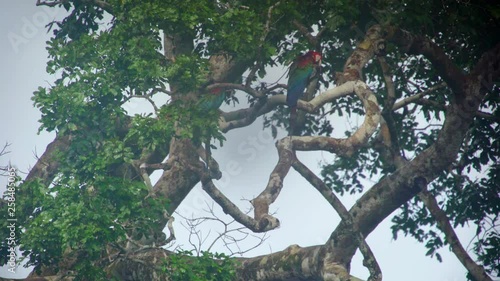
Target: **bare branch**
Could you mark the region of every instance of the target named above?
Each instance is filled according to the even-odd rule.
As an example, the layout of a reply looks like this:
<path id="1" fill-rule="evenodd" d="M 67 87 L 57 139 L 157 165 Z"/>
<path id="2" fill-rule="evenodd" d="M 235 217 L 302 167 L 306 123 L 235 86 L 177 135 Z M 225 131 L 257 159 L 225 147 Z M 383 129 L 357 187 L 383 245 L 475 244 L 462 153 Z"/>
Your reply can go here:
<path id="1" fill-rule="evenodd" d="M 9 166 L 11 165 L 7 165 L 5 166 L 0 166 L 0 176 L 5 176 L 9 175 Z M 11 152 L 7 150 L 8 148 L 11 144 L 7 142 L 4 145 L 4 146 L 0 152 L 0 157 L 5 155 Z"/>
<path id="2" fill-rule="evenodd" d="M 198 229 L 204 223 L 209 221 L 216 222 L 224 227 L 223 228 L 206 248 L 206 251 L 210 251 L 216 244 L 220 242 L 230 252 L 230 256 L 238 255 L 242 255 L 252 250 L 261 245 L 267 238 L 267 232 L 259 236 L 251 234 L 247 228 L 243 226 L 232 226 L 237 222 L 233 219 L 227 222 L 217 216 L 214 210 L 213 202 L 211 206 L 207 204 L 208 210 L 203 210 L 210 214 L 208 216 L 192 218 L 187 218 L 180 215 L 185 221 L 187 225 L 184 227 L 190 232 L 190 236 L 196 236 L 198 241 L 198 246 L 192 241 L 189 243 L 194 247 L 196 251 L 200 252 L 203 249 L 199 248 L 209 239 L 210 232 L 204 237 Z M 238 243 L 250 237 L 256 238 L 257 242 L 253 245 L 244 249 L 242 249 Z"/>
<path id="3" fill-rule="evenodd" d="M 4 146 L 0 152 L 0 157 L 9 153 L 11 152 L 9 151 L 7 151 L 7 149 L 11 144 L 7 142 L 4 145 Z"/>
<path id="4" fill-rule="evenodd" d="M 310 151 L 313 150 L 323 150 L 340 155 L 350 156 L 361 146 L 365 144 L 368 140 L 375 132 L 380 121 L 380 111 L 375 97 L 367 85 L 360 81 L 353 82 L 351 81 L 344 84 L 317 96 L 307 104 L 310 111 L 327 101 L 331 100 L 334 98 L 345 94 L 347 89 L 352 90 L 363 102 L 365 110 L 365 119 L 360 127 L 348 139 L 337 139 L 329 137 L 315 136 L 292 137 L 293 147 L 294 150 Z M 303 108 L 303 102 L 299 101 L 299 108 Z"/>
<path id="5" fill-rule="evenodd" d="M 165 241 L 165 245 L 166 245 L 172 241 L 176 239 L 174 230 L 173 225 L 174 220 L 175 222 L 175 218 L 172 216 L 170 216 L 167 225 L 167 227 L 170 233 L 170 236 Z"/>
<path id="6" fill-rule="evenodd" d="M 254 207 L 254 215 L 255 219 L 259 220 L 268 216 L 269 216 L 269 205 L 275 201 L 279 194 L 283 186 L 283 181 L 287 174 L 295 157 L 292 148 L 291 138 L 285 137 L 277 143 L 277 146 L 279 158 L 278 162 L 270 175 L 268 183 L 264 191 L 259 194 L 255 199 L 251 200 L 251 202 Z"/>
<path id="7" fill-rule="evenodd" d="M 436 90 L 446 87 L 446 84 L 447 83 L 443 82 L 438 84 L 428 88 L 428 89 L 417 94 L 406 98 L 401 100 L 397 102 L 392 106 L 392 110 L 394 111 L 399 109 L 411 103 L 417 102 L 418 101 L 424 97 L 430 94 Z"/>

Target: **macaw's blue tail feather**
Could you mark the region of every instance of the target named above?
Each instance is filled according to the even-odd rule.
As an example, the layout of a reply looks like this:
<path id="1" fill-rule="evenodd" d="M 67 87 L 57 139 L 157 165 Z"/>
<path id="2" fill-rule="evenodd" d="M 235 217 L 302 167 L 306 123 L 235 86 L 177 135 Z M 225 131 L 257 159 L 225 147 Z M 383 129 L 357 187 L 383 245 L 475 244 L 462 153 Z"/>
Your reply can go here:
<path id="1" fill-rule="evenodd" d="M 295 81 L 290 81 L 288 86 L 287 93 L 286 101 L 288 106 L 292 107 L 296 106 L 298 101 L 302 96 L 304 91 L 307 86 L 308 82 L 307 77 L 300 77 L 300 79 L 296 79 Z"/>

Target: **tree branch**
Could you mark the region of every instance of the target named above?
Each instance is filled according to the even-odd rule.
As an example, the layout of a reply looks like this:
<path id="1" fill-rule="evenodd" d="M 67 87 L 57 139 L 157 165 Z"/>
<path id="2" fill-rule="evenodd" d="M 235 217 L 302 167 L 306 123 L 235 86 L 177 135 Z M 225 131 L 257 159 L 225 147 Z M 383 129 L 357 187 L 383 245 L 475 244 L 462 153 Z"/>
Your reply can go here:
<path id="1" fill-rule="evenodd" d="M 369 134 L 372 129 L 375 129 L 380 120 L 380 114 L 376 97 L 369 87 L 363 81 L 350 81 L 344 84 L 328 90 L 318 95 L 308 102 L 301 100 L 298 101 L 297 108 L 312 114 L 325 104 L 331 102 L 340 97 L 353 93 L 357 95 L 361 100 L 365 109 L 365 120 L 362 126 L 356 133 L 356 139 L 362 139 L 362 135 Z M 255 121 L 257 117 L 269 112 L 277 106 L 281 104 L 285 104 L 285 95 L 276 95 L 268 98 L 259 100 L 256 104 L 246 109 L 239 110 L 235 112 L 222 114 L 223 119 L 218 123 L 221 131 L 226 132 L 230 130 L 248 125 Z M 233 121 L 226 121 L 226 117 Z"/>
<path id="2" fill-rule="evenodd" d="M 475 263 L 461 244 L 459 239 L 456 234 L 446 214 L 439 206 L 437 202 L 435 197 L 428 191 L 425 188 L 419 195 L 419 197 L 424 203 L 426 207 L 432 215 L 436 220 L 438 227 L 445 235 L 446 239 L 450 245 L 451 249 L 458 259 L 470 273 L 476 281 L 490 281 L 492 280 L 485 272 L 484 268 Z"/>
<path id="3" fill-rule="evenodd" d="M 400 47 L 402 51 L 409 54 L 425 56 L 432 64 L 439 74 L 457 97 L 462 98 L 465 96 L 464 87 L 465 76 L 459 68 L 455 65 L 444 51 L 427 37 L 418 35 L 414 35 L 407 31 L 394 27 L 386 27 L 387 34 L 386 39 L 391 41 Z"/>
<path id="4" fill-rule="evenodd" d="M 319 42 L 317 37 L 312 35 L 309 31 L 308 28 L 298 21 L 297 20 L 293 20 L 292 22 L 293 24 L 304 37 L 306 37 L 307 41 L 313 46 L 317 47 Z"/>
<path id="5" fill-rule="evenodd" d="M 370 273 L 369 281 L 382 281 L 382 275 L 381 270 L 372 251 L 366 242 L 364 237 L 359 230 L 353 223 L 353 219 L 351 215 L 339 199 L 326 184 L 302 163 L 297 159 L 292 163 L 293 168 L 303 176 L 310 184 L 316 188 L 337 212 L 341 218 L 348 226 L 352 227 L 354 233 L 355 233 L 360 250 L 364 257 L 364 261 L 363 263 L 368 269 Z"/>
<path id="6" fill-rule="evenodd" d="M 215 83 L 208 86 L 207 85 L 207 90 L 216 89 L 216 88 L 225 89 L 234 89 L 243 91 L 255 98 L 261 98 L 265 96 L 266 95 L 262 92 L 256 90 L 247 85 L 236 84 L 232 83 Z"/>
<path id="7" fill-rule="evenodd" d="M 57 135 L 55 139 L 51 143 L 47 145 L 45 152 L 39 157 L 36 163 L 33 167 L 29 172 L 25 180 L 26 181 L 30 181 L 36 179 L 40 179 L 43 185 L 48 186 L 51 184 L 57 173 L 59 168 L 59 163 L 56 158 L 56 154 L 59 153 L 64 152 L 68 150 L 71 142 L 71 137 L 67 136 L 63 136 Z"/>
<path id="8" fill-rule="evenodd" d="M 206 174 L 202 177 L 202 187 L 213 200 L 221 206 L 224 212 L 232 217 L 237 221 L 251 230 L 255 232 L 263 232 L 271 230 L 277 228 L 279 225 L 279 220 L 269 215 L 264 215 L 255 219 L 249 216 L 244 213 L 221 192 L 214 185 L 210 176 Z"/>
<path id="9" fill-rule="evenodd" d="M 354 219 L 354 224 L 359 224 L 359 228 L 363 235 L 367 235 L 385 218 L 402 204 L 410 199 L 421 191 L 421 187 L 437 178 L 443 170 L 447 169 L 454 161 L 481 102 L 487 89 L 478 77 L 461 80 L 465 77 L 460 74 L 460 77 L 452 77 L 463 81 L 451 86 L 452 91 L 459 91 L 455 95 L 460 98 L 452 99 L 447 109 L 443 126 L 435 142 L 409 162 L 390 175 L 383 178 L 363 195 L 349 211 Z M 332 260 L 340 264 L 348 264 L 355 252 L 357 243 L 352 237 L 352 229 L 342 222 L 332 234 L 328 242 L 329 250 L 333 255 Z M 398 38 L 398 44 L 415 53 L 419 50 L 426 56 L 431 56 L 432 64 L 441 64 L 437 69 L 441 76 L 446 76 L 445 80 L 449 86 L 451 84 L 446 80 L 453 79 L 449 74 L 441 73 L 444 69 L 455 69 L 456 67 L 447 65 L 451 62 L 447 57 L 435 56 L 443 52 L 435 50 L 436 46 L 421 48 L 410 48 L 415 42 L 402 40 L 406 38 L 415 38 L 404 32 L 405 36 L 393 36 Z M 492 61 L 491 68 L 497 72 L 500 58 L 497 45 L 494 50 L 484 56 L 482 61 Z"/>
<path id="10" fill-rule="evenodd" d="M 411 103 L 417 102 L 418 101 L 427 95 L 431 94 L 433 91 L 446 87 L 446 83 L 443 82 L 438 84 L 428 88 L 428 89 L 417 94 L 406 98 L 401 100 L 397 102 L 392 106 L 392 110 L 394 111 L 399 109 Z"/>
<path id="11" fill-rule="evenodd" d="M 347 60 L 343 68 L 343 73 L 336 73 L 336 81 L 337 85 L 341 85 L 347 81 L 364 80 L 363 77 L 362 70 L 373 56 L 379 53 L 383 53 L 385 50 L 385 46 L 382 29 L 379 25 L 375 25 L 368 29 L 362 42 L 358 44 L 358 46 Z"/>

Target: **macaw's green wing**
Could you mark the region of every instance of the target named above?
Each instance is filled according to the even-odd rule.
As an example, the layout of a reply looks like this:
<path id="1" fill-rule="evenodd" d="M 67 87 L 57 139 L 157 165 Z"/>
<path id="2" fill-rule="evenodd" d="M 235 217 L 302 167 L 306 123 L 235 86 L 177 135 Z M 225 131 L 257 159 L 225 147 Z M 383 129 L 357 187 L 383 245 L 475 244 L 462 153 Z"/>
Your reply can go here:
<path id="1" fill-rule="evenodd" d="M 226 92 L 224 91 L 219 91 L 221 92 L 210 93 L 203 96 L 200 100 L 198 104 L 198 105 L 200 109 L 205 111 L 218 109 L 222 104 L 226 97 Z"/>
<path id="2" fill-rule="evenodd" d="M 295 107 L 298 101 L 303 94 L 306 87 L 309 81 L 309 79 L 312 74 L 314 69 L 312 65 L 301 66 L 294 62 L 290 68 L 288 83 L 287 88 L 287 105 L 291 107 Z"/>

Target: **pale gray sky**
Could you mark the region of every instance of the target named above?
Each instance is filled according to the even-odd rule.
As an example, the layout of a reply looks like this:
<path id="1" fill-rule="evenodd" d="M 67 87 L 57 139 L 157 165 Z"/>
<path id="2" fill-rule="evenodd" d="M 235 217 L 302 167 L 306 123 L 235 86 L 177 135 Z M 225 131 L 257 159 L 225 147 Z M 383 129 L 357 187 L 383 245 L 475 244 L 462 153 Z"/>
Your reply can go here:
<path id="1" fill-rule="evenodd" d="M 10 163 L 25 173 L 36 160 L 33 153 L 41 154 L 54 135 L 43 132 L 37 135 L 39 114 L 30 99 L 34 90 L 39 86 L 48 86 L 55 78 L 45 73 L 45 65 L 47 58 L 45 43 L 50 36 L 44 27 L 50 20 L 63 16 L 64 12 L 35 6 L 35 1 L 10 1 L 4 5 L 0 12 L 0 52 L 2 56 L 0 83 L 3 87 L 0 93 L 0 144 L 7 142 L 12 144 L 9 149 L 11 153 L 0 158 L 0 166 Z M 276 203 L 270 206 L 281 222 L 281 228 L 270 233 L 270 237 L 262 246 L 248 253 L 248 257 L 282 250 L 293 243 L 303 247 L 324 243 L 339 221 L 338 215 L 307 182 L 292 170 L 285 181 L 285 186 Z M 249 203 L 243 199 L 251 199 L 262 191 L 277 160 L 276 150 L 268 132 L 262 132 L 262 122 L 257 122 L 248 128 L 230 132 L 226 136 L 228 140 L 222 148 L 213 153 L 220 162 L 224 177 L 217 183 L 221 190 L 237 204 L 245 209 L 249 207 Z M 465 271 L 454 255 L 450 254 L 447 248 L 440 251 L 445 262 L 439 263 L 434 259 L 425 256 L 426 249 L 412 238 L 400 237 L 397 241 L 393 241 L 388 217 L 367 239 L 382 269 L 385 281 L 454 281 L 465 280 Z M 188 216 L 204 215 L 205 201 L 211 202 L 209 198 L 198 185 L 189 195 L 178 210 L 181 214 Z M 318 162 L 332 158 L 328 153 L 300 153 L 299 155 L 310 168 L 319 174 Z M 352 263 L 352 274 L 365 279 L 369 273 L 362 265 L 361 257 L 358 253 Z M 183 219 L 177 218 L 175 227 L 178 239 L 177 243 L 190 249 L 186 233 L 180 223 Z M 464 246 L 467 246 L 473 234 L 473 229 L 458 230 Z M 0 269 L 0 277 L 24 277 L 26 270 L 19 269 L 16 275 L 8 275 L 5 267 Z M 360 195 L 341 198 L 347 207 L 351 206 Z M 129 110 L 141 110 L 142 105 L 138 103 L 129 105 Z M 0 191 L 5 190 L 6 178 L 0 178 Z M 277 70 L 276 77 L 280 77 L 284 70 Z M 223 251 L 222 247 L 214 247 L 214 251 Z M 336 124 L 346 123 L 346 120 L 337 120 Z M 208 233 L 208 229 L 203 229 L 204 233 Z"/>

